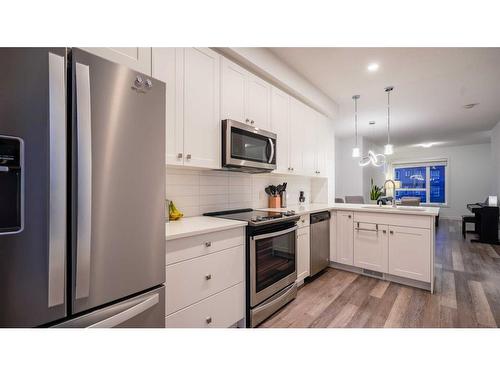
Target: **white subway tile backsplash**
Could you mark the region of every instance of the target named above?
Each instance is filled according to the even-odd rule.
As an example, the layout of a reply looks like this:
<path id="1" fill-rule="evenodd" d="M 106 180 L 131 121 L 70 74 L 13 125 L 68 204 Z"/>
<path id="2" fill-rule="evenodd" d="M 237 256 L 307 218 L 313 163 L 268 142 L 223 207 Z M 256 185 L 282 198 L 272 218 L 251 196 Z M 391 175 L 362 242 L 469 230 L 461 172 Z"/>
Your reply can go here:
<path id="1" fill-rule="evenodd" d="M 291 176 L 282 176 L 270 174 L 253 175 L 235 172 L 203 170 L 191 170 L 172 167 L 168 167 L 166 177 L 166 198 L 172 200 L 185 217 L 202 215 L 203 213 L 223 210 L 245 208 L 262 208 L 268 206 L 268 195 L 263 191 L 265 187 L 271 184 L 277 185 L 288 181 L 287 193 L 288 205 L 298 205 L 299 191 L 304 191 L 306 196 L 306 203 L 311 201 L 311 191 L 323 190 L 316 187 L 312 189 L 311 183 L 312 179 L 307 177 Z"/>

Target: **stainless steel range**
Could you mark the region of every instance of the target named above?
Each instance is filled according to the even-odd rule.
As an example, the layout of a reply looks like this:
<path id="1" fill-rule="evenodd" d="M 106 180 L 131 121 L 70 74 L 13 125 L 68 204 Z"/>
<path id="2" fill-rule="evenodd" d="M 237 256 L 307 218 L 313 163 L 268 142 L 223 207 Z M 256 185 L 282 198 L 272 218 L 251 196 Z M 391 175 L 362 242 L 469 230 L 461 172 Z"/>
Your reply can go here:
<path id="1" fill-rule="evenodd" d="M 258 325 L 271 315 L 296 297 L 297 289 L 295 282 L 297 277 L 296 266 L 296 257 L 297 223 L 299 216 L 293 210 L 282 213 L 275 213 L 264 211 L 257 211 L 249 209 L 237 210 L 208 213 L 204 215 L 249 222 L 246 231 L 247 319 L 247 327 L 254 327 Z"/>

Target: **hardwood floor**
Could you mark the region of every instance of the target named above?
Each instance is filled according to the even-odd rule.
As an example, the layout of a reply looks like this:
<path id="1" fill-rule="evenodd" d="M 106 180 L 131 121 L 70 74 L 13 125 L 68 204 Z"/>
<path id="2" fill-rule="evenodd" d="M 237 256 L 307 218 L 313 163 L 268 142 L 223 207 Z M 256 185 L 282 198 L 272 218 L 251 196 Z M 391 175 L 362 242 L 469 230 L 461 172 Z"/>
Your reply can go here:
<path id="1" fill-rule="evenodd" d="M 298 297 L 259 326 L 263 328 L 293 327 L 297 328 L 314 327 L 443 327 L 499 327 L 500 320 L 500 246 L 495 246 L 470 242 L 471 234 L 467 234 L 467 240 L 462 239 L 460 227 L 461 223 L 457 221 L 441 220 L 436 235 L 436 279 L 435 294 L 426 291 L 347 272 L 329 268 L 321 275 L 298 290 Z"/>

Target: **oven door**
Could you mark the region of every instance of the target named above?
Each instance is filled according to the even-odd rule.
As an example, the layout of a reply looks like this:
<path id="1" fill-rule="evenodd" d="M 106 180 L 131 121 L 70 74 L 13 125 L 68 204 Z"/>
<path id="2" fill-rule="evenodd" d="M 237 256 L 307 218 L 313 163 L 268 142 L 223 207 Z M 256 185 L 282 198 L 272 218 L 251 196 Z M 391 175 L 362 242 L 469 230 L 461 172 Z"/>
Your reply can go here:
<path id="1" fill-rule="evenodd" d="M 247 167 L 256 168 L 270 171 L 276 169 L 276 134 L 235 121 L 231 120 L 223 120 L 223 167 L 238 167 L 242 168 Z"/>
<path id="2" fill-rule="evenodd" d="M 295 224 L 293 227 L 277 231 L 257 235 L 250 237 L 250 299 L 251 307 L 254 307 L 292 283 L 296 281 L 297 276 L 296 269 L 296 235 L 297 227 Z"/>

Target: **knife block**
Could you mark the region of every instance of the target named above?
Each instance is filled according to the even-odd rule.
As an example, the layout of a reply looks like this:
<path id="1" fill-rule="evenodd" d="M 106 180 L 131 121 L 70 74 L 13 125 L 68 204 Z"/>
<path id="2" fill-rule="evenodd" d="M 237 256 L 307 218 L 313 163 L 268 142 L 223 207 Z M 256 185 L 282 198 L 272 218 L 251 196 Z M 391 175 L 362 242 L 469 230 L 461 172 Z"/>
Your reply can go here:
<path id="1" fill-rule="evenodd" d="M 268 206 L 270 208 L 280 208 L 281 206 L 281 201 L 280 196 L 271 196 L 269 197 Z"/>

